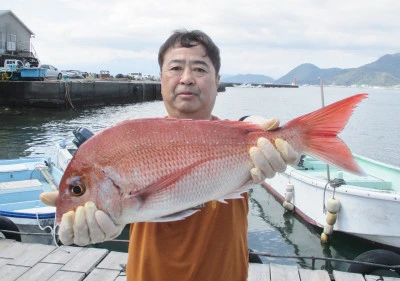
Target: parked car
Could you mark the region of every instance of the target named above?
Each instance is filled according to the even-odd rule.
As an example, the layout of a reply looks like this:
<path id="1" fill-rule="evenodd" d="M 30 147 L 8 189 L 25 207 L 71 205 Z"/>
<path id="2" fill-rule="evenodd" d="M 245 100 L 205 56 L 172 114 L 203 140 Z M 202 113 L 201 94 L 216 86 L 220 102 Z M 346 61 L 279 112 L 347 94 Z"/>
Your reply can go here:
<path id="1" fill-rule="evenodd" d="M 147 74 L 143 74 L 142 77 L 143 80 L 153 80 L 153 77 L 151 75 Z"/>
<path id="2" fill-rule="evenodd" d="M 18 69 L 23 67 L 23 62 L 19 60 L 13 59 L 6 59 L 4 62 L 4 69 L 8 71 L 16 71 Z"/>
<path id="3" fill-rule="evenodd" d="M 142 75 L 142 73 L 129 73 L 128 72 L 127 77 L 132 79 L 135 80 L 143 80 Z"/>
<path id="4" fill-rule="evenodd" d="M 42 64 L 40 67 L 47 70 L 46 71 L 45 77 L 48 78 L 54 78 L 60 80 L 62 77 L 62 72 L 55 67 L 51 65 L 47 64 Z"/>
<path id="5" fill-rule="evenodd" d="M 83 79 L 86 77 L 84 77 L 82 72 L 78 70 L 63 70 L 61 71 L 62 73 L 62 77 L 65 78 L 72 78 L 79 79 Z"/>

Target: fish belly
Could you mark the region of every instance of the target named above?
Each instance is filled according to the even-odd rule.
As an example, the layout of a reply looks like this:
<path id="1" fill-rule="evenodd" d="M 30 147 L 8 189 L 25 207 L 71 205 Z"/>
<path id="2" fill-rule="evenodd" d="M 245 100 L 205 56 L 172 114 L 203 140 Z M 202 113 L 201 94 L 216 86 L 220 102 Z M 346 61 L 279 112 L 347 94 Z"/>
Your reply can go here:
<path id="1" fill-rule="evenodd" d="M 242 155 L 233 155 L 228 158 L 207 162 L 200 165 L 180 177 L 178 181 L 171 185 L 149 195 L 144 198 L 142 206 L 136 210 L 125 210 L 124 220 L 128 220 L 128 223 L 145 221 L 149 221 L 195 207 L 203 203 L 213 200 L 218 200 L 223 199 L 236 192 L 251 180 L 250 170 L 253 165 L 248 155 Z M 243 193 L 242 189 L 238 192 Z"/>

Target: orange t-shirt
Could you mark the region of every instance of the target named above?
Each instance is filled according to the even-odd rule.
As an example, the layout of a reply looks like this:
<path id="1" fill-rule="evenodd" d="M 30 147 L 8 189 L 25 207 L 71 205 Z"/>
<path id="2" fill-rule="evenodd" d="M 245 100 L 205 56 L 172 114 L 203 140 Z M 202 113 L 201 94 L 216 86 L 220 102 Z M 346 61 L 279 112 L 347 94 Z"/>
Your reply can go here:
<path id="1" fill-rule="evenodd" d="M 166 222 L 146 222 L 130 224 L 130 239 L 126 272 L 128 281 L 215 281 L 219 280 L 240 281 L 246 281 L 248 276 L 248 258 L 249 258 L 247 237 L 248 225 L 247 215 L 249 210 L 248 199 L 248 193 L 243 193 L 243 199 L 226 200 L 228 204 L 215 201 L 207 202 L 200 211 L 180 221 Z M 214 115 L 211 120 L 219 120 Z"/>
<path id="2" fill-rule="evenodd" d="M 248 208 L 248 197 L 246 192 L 243 199 L 226 200 L 228 204 L 213 201 L 209 202 L 198 212 L 191 216 L 179 221 L 169 222 L 151 222 L 135 223 L 131 225 L 130 232 L 129 256 L 126 271 L 128 281 L 213 281 L 217 280 L 246 281 L 248 274 L 248 251 L 247 236 L 248 224 L 247 220 Z"/>

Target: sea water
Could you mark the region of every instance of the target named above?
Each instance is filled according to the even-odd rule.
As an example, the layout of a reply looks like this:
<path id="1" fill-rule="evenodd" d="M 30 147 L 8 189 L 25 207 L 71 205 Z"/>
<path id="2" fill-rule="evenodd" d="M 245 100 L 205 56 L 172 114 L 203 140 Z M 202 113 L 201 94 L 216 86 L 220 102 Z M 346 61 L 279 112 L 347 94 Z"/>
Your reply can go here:
<path id="1" fill-rule="evenodd" d="M 72 110 L 24 109 L 11 109 L 0 114 L 0 159 L 9 158 L 44 156 L 54 159 L 56 155 L 56 144 L 66 139 L 73 140 L 72 130 L 77 127 L 85 127 L 96 132 L 127 119 L 165 116 L 166 112 L 162 101 Z M 335 233 L 329 245 L 321 245 L 319 238 L 321 230 L 314 228 L 300 220 L 293 214 L 285 211 L 279 203 L 261 187 L 255 187 L 251 194 L 249 220 L 249 247 L 256 251 L 277 255 L 294 256 L 298 258 L 262 258 L 264 263 L 273 262 L 282 264 L 297 265 L 306 268 L 311 268 L 311 260 L 304 258 L 311 256 L 344 259 L 352 259 L 363 252 L 377 247 L 371 243 L 362 243 L 359 239 L 338 233 Z M 354 153 L 400 167 L 400 113 L 400 89 L 373 89 L 325 87 L 324 92 L 325 105 L 358 93 L 369 93 L 368 98 L 362 101 L 355 111 L 343 132 L 340 135 Z M 280 88 L 233 88 L 227 87 L 226 92 L 218 93 L 214 114 L 223 119 L 237 120 L 245 115 L 260 115 L 265 117 L 280 118 L 282 124 L 298 116 L 322 107 L 320 87 Z M 321 261 L 314 264 L 316 268 L 331 270 L 336 269 L 345 270 L 348 264 Z M 114 250 L 127 251 L 127 242 L 110 242 L 102 245 Z M 126 229 L 121 238 L 127 239 L 128 235 Z M 321 202 L 310 202 L 310 204 L 321 204 Z"/>

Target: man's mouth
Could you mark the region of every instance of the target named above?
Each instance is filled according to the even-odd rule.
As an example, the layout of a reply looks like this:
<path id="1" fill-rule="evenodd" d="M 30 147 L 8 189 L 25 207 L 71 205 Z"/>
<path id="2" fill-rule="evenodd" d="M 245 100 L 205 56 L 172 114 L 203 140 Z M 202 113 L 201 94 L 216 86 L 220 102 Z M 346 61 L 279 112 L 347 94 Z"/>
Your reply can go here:
<path id="1" fill-rule="evenodd" d="M 197 95 L 197 93 L 190 91 L 183 91 L 178 93 L 177 92 L 177 96 L 183 96 L 181 97 L 189 96 L 187 97 Z"/>

